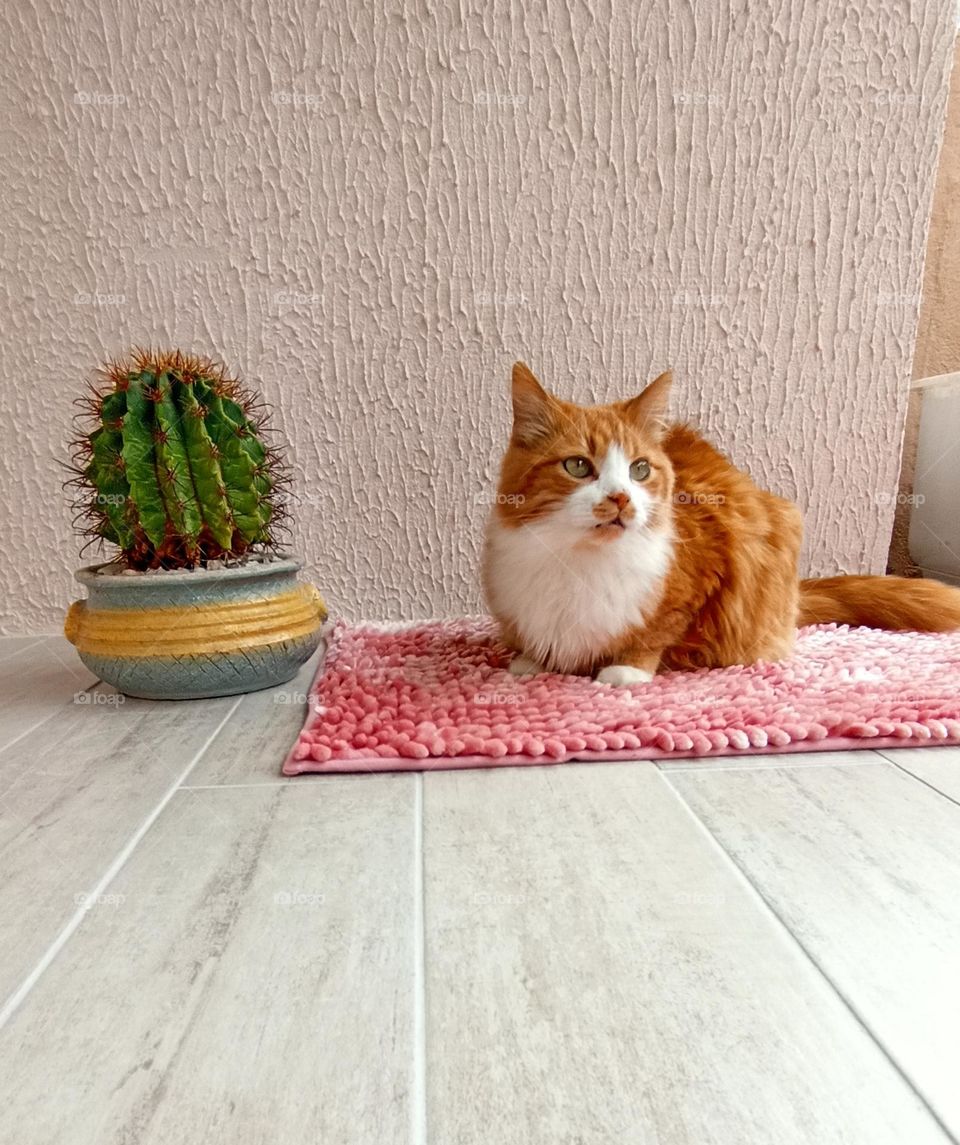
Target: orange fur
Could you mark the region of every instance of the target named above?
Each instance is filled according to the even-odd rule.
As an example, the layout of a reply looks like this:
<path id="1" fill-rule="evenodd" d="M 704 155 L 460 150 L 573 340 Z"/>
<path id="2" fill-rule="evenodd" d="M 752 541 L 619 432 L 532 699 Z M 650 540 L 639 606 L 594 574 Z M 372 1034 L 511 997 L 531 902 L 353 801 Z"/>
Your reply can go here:
<path id="1" fill-rule="evenodd" d="M 663 444 L 682 495 L 673 498 L 673 524 L 677 540 L 676 557 L 666 579 L 660 607 L 643 630 L 627 632 L 618 646 L 604 650 L 604 662 L 634 664 L 652 671 L 658 666 L 671 669 L 725 666 L 780 659 L 789 654 L 794 644 L 798 593 L 797 564 L 802 536 L 801 517 L 794 505 L 759 488 L 707 442 L 686 426 L 670 429 Z"/>
<path id="2" fill-rule="evenodd" d="M 862 576 L 841 576 L 801 581 L 799 624 L 811 624 L 829 622 L 894 630 L 908 630 L 926 632 L 948 631 L 960 628 L 960 591 L 933 580 L 894 577 Z"/>
<path id="3" fill-rule="evenodd" d="M 496 554 L 491 531 L 516 539 L 534 535 L 528 526 L 546 522 L 582 484 L 563 469 L 564 458 L 585 458 L 598 471 L 608 451 L 618 446 L 626 457 L 647 459 L 652 469 L 641 488 L 654 502 L 642 536 L 672 538 L 671 560 L 656 584 L 645 586 L 650 602 L 640 623 L 630 624 L 612 636 L 604 634 L 571 670 L 590 674 L 614 664 L 647 671 L 717 667 L 781 659 L 791 652 L 797 624 L 829 621 L 931 631 L 960 627 L 960 591 L 934 583 L 875 577 L 855 577 L 799 582 L 797 568 L 802 532 L 801 515 L 793 504 L 761 489 L 691 428 L 665 420 L 670 374 L 661 375 L 637 398 L 607 406 L 581 407 L 549 395 L 520 362 L 513 370 L 514 430 L 501 469 L 498 500 L 492 516 L 484 562 L 484 580 L 488 600 L 509 645 L 531 656 L 522 633 L 524 616 L 498 605 Z M 624 529 L 608 526 L 575 534 L 558 558 L 572 563 L 585 592 L 602 549 L 625 544 Z M 634 508 L 613 492 L 592 510 L 599 523 L 620 515 L 629 529 Z M 622 593 L 639 592 L 640 586 L 624 582 Z"/>

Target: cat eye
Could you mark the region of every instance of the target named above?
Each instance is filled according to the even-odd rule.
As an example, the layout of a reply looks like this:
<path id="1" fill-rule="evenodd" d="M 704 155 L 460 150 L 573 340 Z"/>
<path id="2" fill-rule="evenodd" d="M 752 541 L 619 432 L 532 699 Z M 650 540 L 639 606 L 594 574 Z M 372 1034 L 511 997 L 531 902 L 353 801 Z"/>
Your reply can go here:
<path id="1" fill-rule="evenodd" d="M 630 467 L 630 476 L 633 481 L 642 482 L 649 478 L 651 471 L 650 463 L 644 459 L 640 459 L 633 462 Z"/>
<path id="2" fill-rule="evenodd" d="M 593 468 L 590 462 L 585 458 L 580 456 L 576 456 L 565 459 L 562 464 L 567 473 L 578 479 L 582 479 L 590 476 L 593 472 Z"/>

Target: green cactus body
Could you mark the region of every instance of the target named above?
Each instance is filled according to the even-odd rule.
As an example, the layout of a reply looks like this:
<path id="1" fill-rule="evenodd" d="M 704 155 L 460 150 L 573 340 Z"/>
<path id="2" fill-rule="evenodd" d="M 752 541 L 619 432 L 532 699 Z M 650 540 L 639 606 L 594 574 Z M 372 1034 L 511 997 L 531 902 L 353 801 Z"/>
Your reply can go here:
<path id="1" fill-rule="evenodd" d="M 269 520 L 269 482 L 265 490 L 258 485 L 258 467 L 266 456 L 266 451 L 255 435 L 255 431 L 239 404 L 216 393 L 202 383 L 198 388 L 197 398 L 208 410 L 208 424 L 219 455 L 224 484 L 236 527 L 246 541 L 252 543 L 263 533 Z"/>
<path id="2" fill-rule="evenodd" d="M 211 559 L 240 555 L 252 546 L 274 547 L 270 524 L 278 519 L 277 488 L 282 476 L 276 461 L 261 439 L 262 428 L 252 413 L 252 401 L 216 364 L 177 353 L 158 355 L 136 353 L 131 361 L 111 365 L 106 374 L 111 387 L 94 398 L 92 407 L 99 424 L 78 439 L 74 483 L 84 491 L 78 504 L 93 536 L 117 544 L 130 567 L 189 567 Z"/>
<path id="3" fill-rule="evenodd" d="M 198 399 L 196 391 L 201 382 L 197 381 L 192 386 L 182 386 L 181 405 L 182 412 L 181 427 L 193 483 L 204 511 L 204 522 L 219 545 L 227 551 L 233 544 L 234 522 L 217 450 L 206 420 L 211 416 Z"/>
<path id="4" fill-rule="evenodd" d="M 102 515 L 100 520 L 101 536 L 125 549 L 133 543 L 134 536 L 126 520 L 125 509 L 129 493 L 129 486 L 122 457 L 123 440 L 122 423 L 126 408 L 126 395 L 122 392 L 114 392 L 105 396 L 101 405 L 102 424 L 88 436 L 90 454 L 86 469 L 90 482 L 95 488 L 95 505 Z"/>
<path id="5" fill-rule="evenodd" d="M 153 429 L 154 415 L 153 404 L 146 393 L 154 375 L 145 370 L 141 375 L 133 374 L 128 378 L 127 395 L 127 408 L 121 432 L 123 441 L 122 456 L 130 491 L 127 507 L 127 515 L 135 532 L 142 533 L 149 545 L 158 551 L 166 541 L 167 512 L 157 475 L 157 460 Z"/>

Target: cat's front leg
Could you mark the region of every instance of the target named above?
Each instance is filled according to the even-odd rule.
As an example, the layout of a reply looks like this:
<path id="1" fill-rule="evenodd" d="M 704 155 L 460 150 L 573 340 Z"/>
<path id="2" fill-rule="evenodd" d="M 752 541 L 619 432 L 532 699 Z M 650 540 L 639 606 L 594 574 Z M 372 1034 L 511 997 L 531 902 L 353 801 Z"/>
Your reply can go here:
<path id="1" fill-rule="evenodd" d="M 526 676 L 542 674 L 546 671 L 542 665 L 522 651 L 522 641 L 518 631 L 510 620 L 501 620 L 500 625 L 502 641 L 513 655 L 508 667 L 510 674 L 517 676 Z"/>
<path id="2" fill-rule="evenodd" d="M 615 664 L 607 666 L 599 671 L 595 679 L 599 683 L 620 686 L 627 686 L 648 683 L 654 678 L 654 673 L 644 669 L 626 665 Z"/>
<path id="3" fill-rule="evenodd" d="M 618 657 L 618 662 L 606 666 L 597 673 L 596 682 L 616 686 L 628 686 L 649 683 L 655 676 L 660 659 L 660 653 L 644 653 L 633 655 L 629 654 Z"/>

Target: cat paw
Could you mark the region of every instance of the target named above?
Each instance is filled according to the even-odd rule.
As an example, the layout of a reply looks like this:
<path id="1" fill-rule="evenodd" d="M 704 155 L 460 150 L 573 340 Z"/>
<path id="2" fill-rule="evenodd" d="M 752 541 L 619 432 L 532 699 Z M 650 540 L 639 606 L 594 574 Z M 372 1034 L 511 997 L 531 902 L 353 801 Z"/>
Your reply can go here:
<path id="1" fill-rule="evenodd" d="M 602 669 L 597 675 L 596 679 L 598 683 L 620 686 L 625 686 L 649 683 L 655 677 L 648 671 L 627 665 L 611 665 Z"/>
<path id="2" fill-rule="evenodd" d="M 523 654 L 518 654 L 511 662 L 508 669 L 510 673 L 516 676 L 525 676 L 541 674 L 544 670 L 541 665 Z"/>

